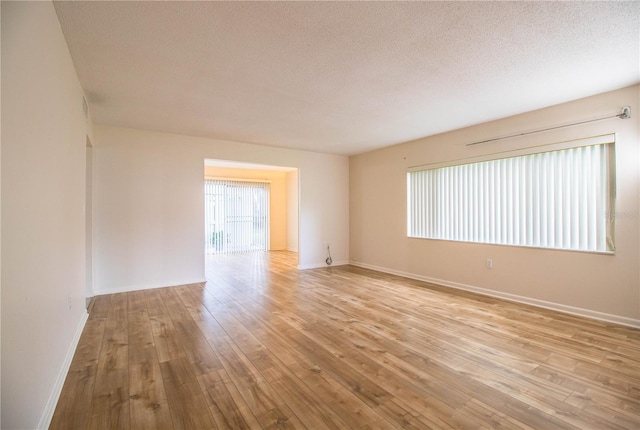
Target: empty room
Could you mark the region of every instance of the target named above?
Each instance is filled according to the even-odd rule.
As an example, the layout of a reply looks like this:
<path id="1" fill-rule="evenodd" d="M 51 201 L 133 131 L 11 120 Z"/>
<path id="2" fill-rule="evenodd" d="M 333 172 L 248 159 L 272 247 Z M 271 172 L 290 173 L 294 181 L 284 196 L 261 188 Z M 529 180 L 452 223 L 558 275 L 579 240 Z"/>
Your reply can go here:
<path id="1" fill-rule="evenodd" d="M 0 426 L 7 430 L 62 429 L 634 429 L 640 428 L 640 2 L 319 2 L 1 1 Z"/>

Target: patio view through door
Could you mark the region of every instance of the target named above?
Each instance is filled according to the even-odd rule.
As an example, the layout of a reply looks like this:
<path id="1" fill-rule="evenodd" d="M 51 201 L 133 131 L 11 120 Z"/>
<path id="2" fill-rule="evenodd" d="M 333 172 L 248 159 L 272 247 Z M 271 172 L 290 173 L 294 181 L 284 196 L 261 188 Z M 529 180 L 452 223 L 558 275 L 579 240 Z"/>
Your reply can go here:
<path id="1" fill-rule="evenodd" d="M 234 180 L 205 180 L 205 251 L 206 255 L 256 251 L 265 251 L 269 249 L 269 183 Z"/>

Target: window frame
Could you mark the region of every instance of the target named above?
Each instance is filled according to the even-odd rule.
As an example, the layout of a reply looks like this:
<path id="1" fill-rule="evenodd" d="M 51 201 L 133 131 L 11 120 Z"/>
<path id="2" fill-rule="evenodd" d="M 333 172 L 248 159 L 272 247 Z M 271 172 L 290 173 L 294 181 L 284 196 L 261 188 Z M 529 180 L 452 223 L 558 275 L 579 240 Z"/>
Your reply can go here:
<path id="1" fill-rule="evenodd" d="M 406 230 L 407 238 L 412 239 L 440 240 L 476 244 L 523 247 L 528 248 L 562 251 L 615 255 L 615 219 L 614 215 L 616 204 L 616 177 L 615 134 L 606 134 L 597 136 L 547 144 L 531 146 L 509 150 L 483 154 L 479 156 L 451 160 L 427 164 L 412 166 L 407 169 L 406 208 Z M 605 180 L 607 194 L 605 200 L 606 220 L 605 241 L 606 250 L 598 249 L 583 249 L 508 243 L 433 237 L 426 237 L 412 234 L 411 174 L 415 172 L 494 161 L 512 158 L 590 146 L 606 144 L 606 169 L 608 175 Z"/>

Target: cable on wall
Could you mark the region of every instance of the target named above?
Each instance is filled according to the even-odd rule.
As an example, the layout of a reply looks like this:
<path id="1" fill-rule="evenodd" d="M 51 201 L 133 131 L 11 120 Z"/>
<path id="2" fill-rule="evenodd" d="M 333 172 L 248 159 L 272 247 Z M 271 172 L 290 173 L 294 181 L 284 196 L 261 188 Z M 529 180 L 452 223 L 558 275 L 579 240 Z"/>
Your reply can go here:
<path id="1" fill-rule="evenodd" d="M 586 120 L 568 124 L 561 125 L 525 132 L 504 136 L 489 139 L 466 144 L 465 146 L 472 146 L 495 141 L 516 137 L 539 133 L 579 125 L 615 118 L 628 119 L 631 117 L 631 113 L 630 106 L 624 106 L 618 114 L 594 119 Z"/>

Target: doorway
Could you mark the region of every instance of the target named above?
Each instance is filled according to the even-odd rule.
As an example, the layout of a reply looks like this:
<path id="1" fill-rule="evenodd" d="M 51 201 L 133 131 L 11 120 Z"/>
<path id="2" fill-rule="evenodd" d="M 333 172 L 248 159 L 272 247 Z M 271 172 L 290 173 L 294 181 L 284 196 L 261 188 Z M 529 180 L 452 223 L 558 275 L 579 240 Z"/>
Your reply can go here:
<path id="1" fill-rule="evenodd" d="M 90 299 L 94 296 L 93 287 L 93 150 L 92 143 L 87 135 L 86 140 L 85 165 L 85 288 L 86 304 L 89 308 Z"/>
<path id="2" fill-rule="evenodd" d="M 298 200 L 298 169 L 296 168 L 206 159 L 204 163 L 205 205 L 205 255 L 219 254 L 226 248 L 228 253 L 249 251 L 261 242 L 254 237 L 264 237 L 266 241 L 265 251 L 275 251 L 286 250 L 295 252 L 297 259 L 298 245 Z M 237 246 L 228 244 L 230 239 L 227 233 L 221 233 L 224 218 L 237 222 L 237 231 L 233 232 L 233 227 L 225 229 L 230 235 L 248 237 L 253 244 L 244 250 Z M 267 197 L 268 205 L 265 213 L 257 211 L 255 216 L 249 214 L 249 207 L 256 207 L 262 197 Z M 237 203 L 239 207 L 236 215 L 230 215 L 229 208 L 232 203 Z M 228 197 L 223 197 L 223 191 L 218 185 L 214 188 L 215 182 L 227 184 L 225 191 Z M 214 210 L 206 199 L 219 201 Z M 247 191 L 258 187 L 264 187 L 262 191 Z M 228 207 L 223 208 L 222 199 Z M 265 226 L 267 234 L 263 236 Z M 224 210 L 226 214 L 220 213 Z"/>

